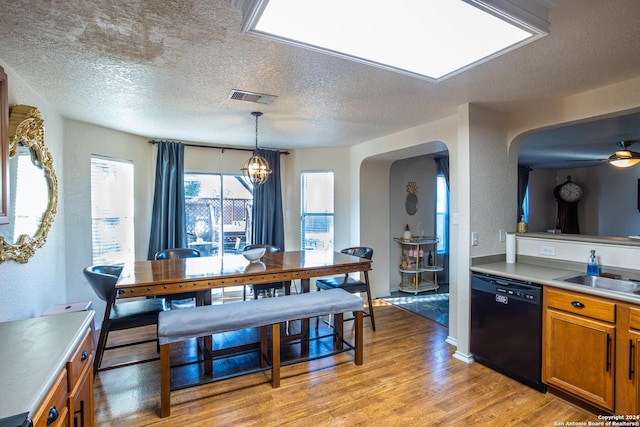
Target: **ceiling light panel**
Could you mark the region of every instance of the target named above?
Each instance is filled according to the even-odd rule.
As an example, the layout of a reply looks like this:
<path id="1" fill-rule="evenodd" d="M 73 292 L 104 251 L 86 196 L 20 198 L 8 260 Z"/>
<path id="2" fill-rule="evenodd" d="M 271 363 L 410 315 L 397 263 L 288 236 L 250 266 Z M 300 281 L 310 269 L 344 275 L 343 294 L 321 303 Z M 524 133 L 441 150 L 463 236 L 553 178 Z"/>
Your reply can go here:
<path id="1" fill-rule="evenodd" d="M 242 6 L 245 13 L 244 31 L 270 38 L 358 61 L 410 75 L 433 80 L 442 79 L 545 35 L 543 31 L 510 16 L 485 2 L 470 0 L 393 0 L 389 1 L 341 0 L 258 0 Z"/>

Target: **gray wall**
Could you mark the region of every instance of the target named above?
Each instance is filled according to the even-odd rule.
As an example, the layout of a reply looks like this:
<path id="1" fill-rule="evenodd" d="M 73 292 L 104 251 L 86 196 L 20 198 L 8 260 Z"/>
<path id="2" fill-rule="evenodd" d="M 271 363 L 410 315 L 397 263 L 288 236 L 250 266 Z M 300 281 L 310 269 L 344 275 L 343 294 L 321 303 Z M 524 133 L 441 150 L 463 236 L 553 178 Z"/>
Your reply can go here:
<path id="1" fill-rule="evenodd" d="M 565 181 L 567 176 L 571 176 L 573 181 L 581 185 L 583 189 L 583 197 L 578 203 L 578 220 L 581 234 L 604 236 L 619 236 L 623 237 L 640 234 L 640 214 L 637 209 L 638 195 L 638 179 L 640 179 L 640 166 L 622 169 L 605 164 L 593 167 L 556 170 L 548 169 L 534 169 L 530 174 L 529 186 L 530 196 L 530 210 L 529 231 L 544 231 L 555 228 L 556 212 L 556 202 L 553 195 L 555 186 Z"/>

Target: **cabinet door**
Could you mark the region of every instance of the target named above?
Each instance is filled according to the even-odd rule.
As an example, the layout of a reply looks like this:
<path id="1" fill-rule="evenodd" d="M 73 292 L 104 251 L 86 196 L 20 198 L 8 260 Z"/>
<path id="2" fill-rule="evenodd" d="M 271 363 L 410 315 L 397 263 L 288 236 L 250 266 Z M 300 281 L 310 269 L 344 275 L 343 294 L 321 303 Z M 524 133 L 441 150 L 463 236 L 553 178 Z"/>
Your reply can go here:
<path id="1" fill-rule="evenodd" d="M 546 308 L 545 315 L 543 373 L 543 382 L 563 390 L 601 407 L 610 410 L 614 409 L 614 368 L 615 326 L 606 323 Z"/>
<path id="2" fill-rule="evenodd" d="M 619 352 L 617 365 L 618 373 L 617 388 L 618 394 L 616 404 L 616 412 L 623 414 L 638 414 L 640 409 L 640 389 L 639 385 L 640 377 L 639 371 L 640 365 L 640 333 L 635 331 L 628 331 L 628 335 L 618 345 Z"/>
<path id="3" fill-rule="evenodd" d="M 93 370 L 92 357 L 90 357 L 75 386 L 69 397 L 69 415 L 71 422 L 69 427 L 93 427 L 94 412 L 93 397 Z"/>

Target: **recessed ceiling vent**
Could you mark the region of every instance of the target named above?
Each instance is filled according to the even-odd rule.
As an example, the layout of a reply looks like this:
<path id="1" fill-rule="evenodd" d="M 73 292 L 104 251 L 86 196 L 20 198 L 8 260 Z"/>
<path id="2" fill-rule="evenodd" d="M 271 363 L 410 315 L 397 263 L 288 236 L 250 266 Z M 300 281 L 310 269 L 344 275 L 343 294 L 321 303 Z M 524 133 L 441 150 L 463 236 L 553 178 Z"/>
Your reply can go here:
<path id="1" fill-rule="evenodd" d="M 277 96 L 272 95 L 262 94 L 245 91 L 233 89 L 230 92 L 227 99 L 244 101 L 263 104 L 268 104 L 272 103 Z"/>

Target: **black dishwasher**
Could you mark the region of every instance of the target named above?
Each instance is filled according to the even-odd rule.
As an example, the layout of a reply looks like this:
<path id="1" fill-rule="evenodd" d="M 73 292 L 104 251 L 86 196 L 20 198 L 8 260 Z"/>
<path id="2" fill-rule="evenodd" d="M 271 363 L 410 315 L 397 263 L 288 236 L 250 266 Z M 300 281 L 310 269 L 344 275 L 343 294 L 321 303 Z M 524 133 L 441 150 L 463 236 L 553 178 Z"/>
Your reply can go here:
<path id="1" fill-rule="evenodd" d="M 546 385 L 541 382 L 542 340 L 542 287 L 533 283 L 473 272 L 471 282 L 471 321 L 470 350 L 476 361 L 542 392 L 546 392 Z"/>

